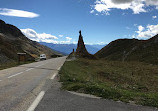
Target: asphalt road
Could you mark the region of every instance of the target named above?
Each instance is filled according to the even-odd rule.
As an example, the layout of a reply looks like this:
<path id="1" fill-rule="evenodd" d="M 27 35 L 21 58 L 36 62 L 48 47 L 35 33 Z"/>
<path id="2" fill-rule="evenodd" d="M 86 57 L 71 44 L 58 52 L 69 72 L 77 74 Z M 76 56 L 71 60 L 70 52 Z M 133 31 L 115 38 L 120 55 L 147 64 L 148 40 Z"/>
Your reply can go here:
<path id="1" fill-rule="evenodd" d="M 57 82 L 59 81 L 59 76 L 55 76 L 57 77 L 52 81 L 51 86 L 47 91 L 44 96 L 43 98 L 36 108 L 35 111 L 158 111 L 158 109 L 150 107 L 137 105 L 133 104 L 128 104 L 121 102 L 116 102 L 111 100 L 101 99 L 90 95 L 78 94 L 74 94 L 74 92 L 70 92 L 62 90 L 61 89 L 61 83 Z"/>
<path id="2" fill-rule="evenodd" d="M 53 80 L 51 87 L 46 93 L 42 100 L 35 110 L 36 111 L 158 111 L 156 108 L 147 107 L 145 106 L 141 106 L 123 103 L 124 102 L 117 102 L 109 100 L 101 99 L 93 97 L 90 96 L 90 97 L 86 95 L 87 96 L 80 94 L 76 94 L 78 95 L 68 92 L 69 91 L 60 90 L 61 84 L 57 81 L 59 80 L 58 77 Z"/>
<path id="3" fill-rule="evenodd" d="M 80 95 L 68 92 L 60 89 L 62 85 L 58 82 L 59 80 L 58 72 L 65 61 L 66 57 L 59 57 L 61 58 L 50 59 L 45 61 L 35 62 L 36 63 L 27 64 L 3 70 L 0 71 L 0 111 L 54 111 L 158 111 L 156 108 L 135 105 L 122 103 L 123 102 L 116 102 L 109 100 L 99 99 L 92 96 L 86 95 L 87 96 L 80 94 Z"/>
<path id="4" fill-rule="evenodd" d="M 8 69 L 0 70 L 0 111 L 25 111 L 30 105 L 36 97 L 40 91 L 44 89 L 44 90 L 48 89 L 48 87 L 51 82 L 50 80 L 48 85 L 48 81 L 52 75 L 58 72 L 58 71 L 65 61 L 66 57 L 59 57 L 61 58 L 56 58 L 38 62 L 33 63 L 29 64 L 22 65 L 17 67 L 10 68 Z"/>

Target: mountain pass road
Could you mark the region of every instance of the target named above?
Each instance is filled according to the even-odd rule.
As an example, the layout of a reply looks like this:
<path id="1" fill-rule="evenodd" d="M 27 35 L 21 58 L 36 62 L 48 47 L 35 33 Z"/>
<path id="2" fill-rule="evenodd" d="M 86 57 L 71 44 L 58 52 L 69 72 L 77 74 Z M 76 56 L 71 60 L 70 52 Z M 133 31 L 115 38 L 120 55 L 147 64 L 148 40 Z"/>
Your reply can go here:
<path id="1" fill-rule="evenodd" d="M 53 75 L 58 73 L 58 71 L 65 61 L 66 59 L 66 57 L 61 57 L 57 58 L 49 59 L 48 60 L 22 65 L 15 67 L 2 70 L 0 70 L 0 111 L 25 111 L 33 101 L 41 90 L 47 85 L 48 87 L 48 81 Z"/>

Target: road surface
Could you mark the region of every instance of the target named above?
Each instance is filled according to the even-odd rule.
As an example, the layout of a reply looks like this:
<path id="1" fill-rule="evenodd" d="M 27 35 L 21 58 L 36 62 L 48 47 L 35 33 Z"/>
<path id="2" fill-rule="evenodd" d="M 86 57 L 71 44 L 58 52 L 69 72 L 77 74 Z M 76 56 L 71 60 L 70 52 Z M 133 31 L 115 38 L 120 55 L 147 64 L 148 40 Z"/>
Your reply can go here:
<path id="1" fill-rule="evenodd" d="M 155 108 L 143 106 L 128 104 L 121 102 L 116 102 L 111 100 L 101 99 L 94 97 L 90 95 L 86 96 L 83 94 L 75 94 L 71 92 L 71 93 L 67 91 L 61 90 L 60 89 L 61 85 L 58 81 L 58 78 L 55 78 L 53 81 L 53 83 L 50 89 L 48 90 L 47 91 L 43 98 L 39 104 L 36 108 L 35 111 L 158 111 L 157 108 Z"/>
<path id="2" fill-rule="evenodd" d="M 0 111 L 25 111 L 30 105 L 36 97 L 40 91 L 44 89 L 44 90 L 48 89 L 49 84 L 47 83 L 50 83 L 49 78 L 58 72 L 58 71 L 65 61 L 66 57 L 59 57 L 61 58 L 56 58 L 38 62 L 33 63 L 29 64 L 22 65 L 17 67 L 10 68 L 8 69 L 0 70 Z"/>
<path id="3" fill-rule="evenodd" d="M 109 100 L 100 99 L 83 95 L 81 93 L 80 95 L 68 92 L 60 89 L 61 85 L 58 81 L 59 81 L 59 79 L 58 72 L 65 61 L 66 57 L 59 57 L 61 58 L 56 58 L 44 61 L 37 62 L 29 64 L 27 64 L 3 70 L 0 71 L 0 111 L 157 111 L 157 109 L 155 108 L 140 106 L 122 103 L 123 102 L 116 102 Z"/>

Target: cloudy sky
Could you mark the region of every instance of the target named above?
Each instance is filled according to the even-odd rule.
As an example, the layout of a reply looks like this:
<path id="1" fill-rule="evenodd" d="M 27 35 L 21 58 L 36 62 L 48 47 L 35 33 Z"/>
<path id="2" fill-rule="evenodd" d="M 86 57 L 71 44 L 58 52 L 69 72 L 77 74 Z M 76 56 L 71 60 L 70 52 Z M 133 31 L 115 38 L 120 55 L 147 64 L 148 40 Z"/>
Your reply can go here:
<path id="1" fill-rule="evenodd" d="M 123 38 L 129 38 L 146 39 L 150 38 L 158 33 L 158 0 L 0 0 L 0 18 L 6 22 L 14 25 L 21 29 L 22 32 L 29 38 L 36 41 L 41 42 L 55 43 L 59 44 L 68 43 L 76 43 L 78 39 L 78 31 L 81 30 L 84 38 L 84 41 L 88 44 L 106 44 L 116 39 Z"/>

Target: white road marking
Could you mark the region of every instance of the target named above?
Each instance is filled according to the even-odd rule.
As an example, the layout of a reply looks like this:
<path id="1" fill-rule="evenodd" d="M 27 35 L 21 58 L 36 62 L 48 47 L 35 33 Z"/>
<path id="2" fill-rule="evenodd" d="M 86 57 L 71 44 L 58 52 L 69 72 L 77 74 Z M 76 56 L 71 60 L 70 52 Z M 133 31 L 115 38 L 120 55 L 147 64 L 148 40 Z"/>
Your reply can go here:
<path id="1" fill-rule="evenodd" d="M 40 67 L 42 65 L 37 65 L 39 66 L 34 66 L 36 67 Z"/>
<path id="2" fill-rule="evenodd" d="M 56 70 L 60 70 L 61 67 L 60 67 Z"/>
<path id="3" fill-rule="evenodd" d="M 41 64 L 37 66 L 34 67 L 39 67 L 43 65 L 44 65 L 46 64 Z"/>
<path id="4" fill-rule="evenodd" d="M 2 81 L 1 79 L 0 81 Z"/>
<path id="5" fill-rule="evenodd" d="M 45 91 L 41 91 L 34 101 L 28 109 L 27 111 L 34 111 L 37 106 L 42 99 L 45 93 Z"/>
<path id="6" fill-rule="evenodd" d="M 86 97 L 90 98 L 101 99 L 101 97 L 97 97 L 93 95 L 81 93 L 74 92 L 72 91 L 68 91 L 69 93 L 80 96 Z"/>
<path id="7" fill-rule="evenodd" d="M 56 72 L 51 78 L 53 80 L 57 74 Z"/>
<path id="8" fill-rule="evenodd" d="M 29 71 L 35 68 L 30 68 L 24 71 Z"/>
<path id="9" fill-rule="evenodd" d="M 18 73 L 10 76 L 7 78 L 11 78 L 18 75 L 22 74 L 24 72 L 20 72 Z"/>

